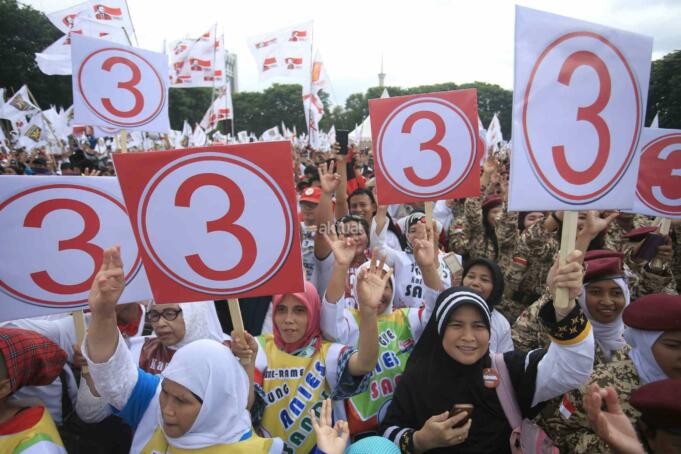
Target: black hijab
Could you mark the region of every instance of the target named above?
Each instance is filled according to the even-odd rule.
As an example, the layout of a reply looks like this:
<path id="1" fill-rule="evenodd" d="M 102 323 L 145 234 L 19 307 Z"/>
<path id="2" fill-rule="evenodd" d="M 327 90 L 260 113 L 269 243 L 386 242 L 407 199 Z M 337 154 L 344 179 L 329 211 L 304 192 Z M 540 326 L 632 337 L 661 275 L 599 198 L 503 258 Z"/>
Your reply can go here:
<path id="1" fill-rule="evenodd" d="M 471 268 L 476 265 L 480 265 L 485 267 L 490 270 L 491 276 L 492 274 L 493 288 L 491 294 L 486 300 L 491 312 L 495 306 L 501 302 L 504 290 L 504 277 L 502 271 L 496 262 L 487 258 L 473 258 L 465 262 L 463 268 L 462 279 L 466 276 Z"/>
<path id="2" fill-rule="evenodd" d="M 492 366 L 488 353 L 475 363 L 470 365 L 461 364 L 448 355 L 442 345 L 442 336 L 451 315 L 460 305 L 471 305 L 479 310 L 489 329 L 490 323 L 490 313 L 486 302 L 469 287 L 455 287 L 442 292 L 436 302 L 436 307 L 423 333 L 412 352 L 381 427 L 382 432 L 391 426 L 408 427 L 419 430 L 430 417 L 452 409 L 453 405 L 467 403 L 475 405 L 472 416 L 473 421 L 467 441 L 456 446 L 428 451 L 433 453 L 442 452 L 469 453 L 510 451 L 509 440 L 511 428 L 506 418 L 494 388 L 484 387 L 483 370 Z"/>

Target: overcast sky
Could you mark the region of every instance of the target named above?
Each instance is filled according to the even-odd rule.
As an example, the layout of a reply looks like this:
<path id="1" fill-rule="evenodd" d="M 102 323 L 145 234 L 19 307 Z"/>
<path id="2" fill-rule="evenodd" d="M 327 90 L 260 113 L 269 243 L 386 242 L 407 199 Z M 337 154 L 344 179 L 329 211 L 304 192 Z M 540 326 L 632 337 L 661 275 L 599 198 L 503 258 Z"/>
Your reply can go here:
<path id="1" fill-rule="evenodd" d="M 349 95 L 377 85 L 382 54 L 387 85 L 407 87 L 432 83 L 486 81 L 511 90 L 513 81 L 514 2 L 505 0 L 484 1 L 438 0 L 346 0 L 342 2 L 277 0 L 260 1 L 229 0 L 127 0 L 140 47 L 160 51 L 165 40 L 199 36 L 216 21 L 225 32 L 225 47 L 238 55 L 238 82 L 240 91 L 260 91 L 268 85 L 258 82 L 256 66 L 245 42 L 249 37 L 310 20 L 314 20 L 314 46 L 321 50 L 333 88 L 333 97 L 342 104 Z M 654 37 L 653 59 L 657 59 L 671 51 L 681 49 L 681 0 L 522 0 L 518 4 L 647 35 Z M 49 13 L 81 2 L 76 0 L 23 0 L 38 9 Z"/>

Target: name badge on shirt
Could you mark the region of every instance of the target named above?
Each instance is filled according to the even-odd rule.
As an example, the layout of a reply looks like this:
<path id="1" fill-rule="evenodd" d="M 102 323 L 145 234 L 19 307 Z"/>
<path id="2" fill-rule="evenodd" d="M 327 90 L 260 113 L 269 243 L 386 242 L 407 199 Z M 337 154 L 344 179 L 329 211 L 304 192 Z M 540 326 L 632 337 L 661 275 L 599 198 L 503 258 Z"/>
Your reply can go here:
<path id="1" fill-rule="evenodd" d="M 484 386 L 488 388 L 496 388 L 499 384 L 499 376 L 497 371 L 493 368 L 485 368 L 483 371 L 483 376 Z"/>

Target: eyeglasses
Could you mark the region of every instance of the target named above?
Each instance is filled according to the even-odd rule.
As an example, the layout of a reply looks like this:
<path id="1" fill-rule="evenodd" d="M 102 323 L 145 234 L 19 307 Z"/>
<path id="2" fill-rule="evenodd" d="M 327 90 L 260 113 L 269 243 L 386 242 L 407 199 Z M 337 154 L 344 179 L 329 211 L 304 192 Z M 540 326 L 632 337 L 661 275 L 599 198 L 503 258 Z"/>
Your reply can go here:
<path id="1" fill-rule="evenodd" d="M 162 316 L 166 321 L 172 321 L 176 319 L 178 315 L 182 312 L 182 309 L 175 309 L 169 308 L 162 311 L 153 310 L 147 311 L 146 317 L 147 321 L 152 322 L 158 322 Z"/>

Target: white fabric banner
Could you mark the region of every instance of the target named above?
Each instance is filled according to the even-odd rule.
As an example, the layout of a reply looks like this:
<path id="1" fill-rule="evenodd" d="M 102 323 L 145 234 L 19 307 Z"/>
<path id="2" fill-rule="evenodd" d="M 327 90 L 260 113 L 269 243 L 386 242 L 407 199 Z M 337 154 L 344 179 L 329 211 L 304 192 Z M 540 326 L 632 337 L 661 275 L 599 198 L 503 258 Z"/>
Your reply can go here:
<path id="1" fill-rule="evenodd" d="M 638 165 L 636 151 L 645 115 L 652 49 L 652 38 L 595 24 L 516 6 L 514 99 L 513 110 L 513 150 L 511 161 L 509 211 L 609 209 L 628 209 L 632 208 Z"/>
<path id="2" fill-rule="evenodd" d="M 21 119 L 39 112 L 41 110 L 35 105 L 34 105 L 30 99 L 27 86 L 23 85 L 14 95 L 3 104 L 0 113 L 0 117 L 12 121 Z"/>
<path id="3" fill-rule="evenodd" d="M 295 79 L 305 87 L 310 87 L 310 81 L 312 58 L 312 38 L 313 22 L 312 21 L 289 27 L 273 32 L 253 37 L 248 40 L 248 45 L 256 61 L 261 81 L 277 78 Z"/>
<path id="4" fill-rule="evenodd" d="M 215 25 L 197 39 L 182 39 L 170 43 L 169 50 L 171 87 L 179 88 L 202 87 L 217 87 L 222 86 L 226 83 L 224 47 L 223 36 L 217 37 L 217 25 Z"/>

